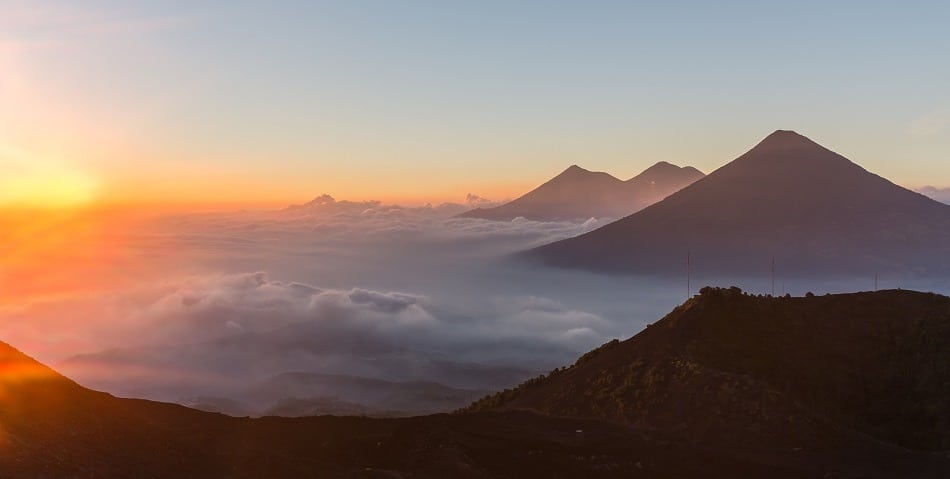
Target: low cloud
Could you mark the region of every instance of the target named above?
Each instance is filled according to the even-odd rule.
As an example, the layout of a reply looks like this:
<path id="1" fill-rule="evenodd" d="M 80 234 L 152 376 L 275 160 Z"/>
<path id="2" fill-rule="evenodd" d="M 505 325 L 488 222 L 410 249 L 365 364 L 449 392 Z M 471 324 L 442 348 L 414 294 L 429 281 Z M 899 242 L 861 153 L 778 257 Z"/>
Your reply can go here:
<path id="1" fill-rule="evenodd" d="M 930 112 L 913 120 L 909 126 L 908 131 L 911 136 L 917 138 L 931 138 L 942 134 L 950 125 L 950 108 L 943 108 L 939 107 L 934 109 Z"/>
<path id="2" fill-rule="evenodd" d="M 950 205 L 950 188 L 938 188 L 931 186 L 924 186 L 916 191 L 938 201 L 942 202 Z"/>
<path id="3" fill-rule="evenodd" d="M 234 334 L 265 334 L 292 326 L 307 325 L 330 335 L 369 338 L 378 343 L 424 351 L 450 352 L 456 344 L 476 345 L 506 339 L 517 339 L 560 350 L 584 351 L 604 338 L 610 325 L 596 315 L 570 309 L 551 299 L 534 297 L 497 298 L 484 307 L 485 316 L 471 321 L 464 320 L 424 295 L 357 288 L 347 290 L 325 289 L 301 283 L 272 280 L 264 271 L 188 279 L 131 316 L 135 328 L 145 327 L 154 333 L 138 341 L 139 346 L 192 343 L 219 339 Z M 581 339 L 577 333 L 580 327 L 593 333 L 591 337 Z M 121 335 L 125 344 L 129 344 L 128 337 Z"/>
<path id="4" fill-rule="evenodd" d="M 247 385 L 289 372 L 332 374 L 397 381 L 430 381 L 457 388 L 485 390 L 507 387 L 540 372 L 570 363 L 580 354 L 612 338 L 628 336 L 666 312 L 673 303 L 664 287 L 646 287 L 629 278 L 614 278 L 573 271 L 541 269 L 509 260 L 510 253 L 592 230 L 603 223 L 593 219 L 583 222 L 495 221 L 456 217 L 469 207 L 461 204 L 409 207 L 372 201 L 345 201 L 322 195 L 311 201 L 277 211 L 242 211 L 168 216 L 111 229 L 109 252 L 122 253 L 105 264 L 97 261 L 65 275 L 72 262 L 62 261 L 62 278 L 101 278 L 94 289 L 83 289 L 70 297 L 42 296 L 20 300 L 18 309 L 0 304 L 0 336 L 57 365 L 80 383 L 122 395 L 174 401 L 197 396 L 240 398 Z M 76 244 L 76 252 L 91 249 Z"/>
<path id="5" fill-rule="evenodd" d="M 62 370 L 82 383 L 127 395 L 140 395 L 169 400 L 201 395 L 238 396 L 242 387 L 287 372 L 342 374 L 398 381 L 436 381 L 455 387 L 487 390 L 510 386 L 524 378 L 566 363 L 615 334 L 613 325 L 595 314 L 569 309 L 553 299 L 534 297 L 496 298 L 474 317 L 451 310 L 423 295 L 356 288 L 347 290 L 325 289 L 306 284 L 272 280 L 263 272 L 188 278 L 127 317 L 124 332 L 111 321 L 98 334 L 121 342 L 123 348 L 75 357 L 60 364 Z"/>
<path id="6" fill-rule="evenodd" d="M 493 201 L 487 198 L 482 197 L 475 194 L 469 193 L 466 195 L 465 204 L 470 208 L 489 208 L 498 206 L 506 201 Z"/>

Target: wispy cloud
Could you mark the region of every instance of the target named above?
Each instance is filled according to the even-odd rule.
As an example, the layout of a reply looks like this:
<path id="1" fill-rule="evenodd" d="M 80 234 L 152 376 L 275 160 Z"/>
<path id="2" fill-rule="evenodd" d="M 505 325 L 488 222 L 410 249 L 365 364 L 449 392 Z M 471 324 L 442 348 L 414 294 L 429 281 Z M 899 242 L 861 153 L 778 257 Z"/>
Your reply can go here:
<path id="1" fill-rule="evenodd" d="M 6 2 L 0 6 L 0 38 L 8 42 L 14 42 L 21 47 L 33 45 L 48 45 L 57 38 L 81 38 L 110 37 L 126 35 L 137 35 L 163 31 L 188 25 L 195 21 L 195 17 L 173 16 L 147 16 L 129 9 L 112 8 L 108 9 L 99 8 L 86 4 L 39 2 Z"/>
<path id="2" fill-rule="evenodd" d="M 950 107 L 943 106 L 935 108 L 932 111 L 913 120 L 909 126 L 908 131 L 911 136 L 917 138 L 931 138 L 943 134 L 950 126 Z"/>
<path id="3" fill-rule="evenodd" d="M 100 265 L 105 263 L 108 277 L 98 289 L 82 296 L 47 298 L 20 309 L 0 309 L 0 337 L 26 347 L 34 354 L 56 361 L 72 353 L 122 349 L 88 356 L 67 371 L 90 384 L 118 393 L 169 399 L 221 392 L 215 385 L 243 384 L 287 371 L 346 374 L 400 381 L 435 381 L 461 388 L 502 388 L 530 375 L 565 363 L 608 339 L 630 334 L 639 325 L 654 320 L 671 305 L 663 286 L 647 288 L 627 280 L 568 271 L 545 270 L 503 260 L 506 255 L 534 245 L 586 232 L 600 225 L 596 222 L 493 221 L 454 217 L 469 207 L 462 204 L 410 207 L 371 201 L 344 201 L 321 195 L 308 204 L 276 211 L 244 211 L 170 216 L 124 228 L 104 251 L 122 255 L 70 272 L 72 262 L 65 260 L 43 272 L 84 282 L 104 277 Z M 139 270 L 153 271 L 152 276 L 136 277 Z"/>

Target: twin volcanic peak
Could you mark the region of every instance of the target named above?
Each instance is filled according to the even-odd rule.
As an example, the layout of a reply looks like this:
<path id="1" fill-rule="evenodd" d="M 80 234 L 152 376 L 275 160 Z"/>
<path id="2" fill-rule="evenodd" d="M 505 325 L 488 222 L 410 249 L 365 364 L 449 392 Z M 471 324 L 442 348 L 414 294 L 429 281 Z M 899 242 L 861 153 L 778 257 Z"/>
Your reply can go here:
<path id="1" fill-rule="evenodd" d="M 603 172 L 592 172 L 574 164 L 544 184 L 516 199 L 498 207 L 473 209 L 459 216 L 464 217 L 506 221 L 519 217 L 541 221 L 574 220 L 585 220 L 589 218 L 617 218 L 631 214 L 665 197 L 702 177 L 703 173 L 692 167 L 680 167 L 664 162 L 659 162 L 631 179 L 625 181 Z"/>
<path id="2" fill-rule="evenodd" d="M 550 265 L 631 274 L 682 274 L 689 254 L 695 274 L 711 277 L 750 274 L 768 274 L 773 257 L 777 268 L 787 274 L 858 274 L 893 273 L 925 275 L 950 270 L 950 207 L 896 185 L 793 131 L 776 131 L 742 156 L 659 202 L 629 216 L 581 236 L 549 244 L 527 252 L 526 256 Z"/>

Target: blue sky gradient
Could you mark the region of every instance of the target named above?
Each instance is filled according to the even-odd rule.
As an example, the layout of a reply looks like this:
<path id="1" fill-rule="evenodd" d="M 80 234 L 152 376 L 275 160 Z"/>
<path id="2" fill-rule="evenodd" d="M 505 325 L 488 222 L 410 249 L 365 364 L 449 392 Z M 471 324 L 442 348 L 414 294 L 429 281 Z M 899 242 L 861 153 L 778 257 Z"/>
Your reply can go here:
<path id="1" fill-rule="evenodd" d="M 188 195 L 209 175 L 220 175 L 220 201 L 247 189 L 261 196 L 301 197 L 327 192 L 339 197 L 449 200 L 468 192 L 497 197 L 516 193 L 575 163 L 627 178 L 660 159 L 713 171 L 775 129 L 794 129 L 883 175 L 908 186 L 950 186 L 950 2 L 464 2 L 370 1 L 322 2 L 145 1 L 139 2 L 12 2 L 0 1 L 0 63 L 21 77 L 19 89 L 0 85 L 0 100 L 13 100 L 8 112 L 0 112 L 0 147 L 57 159 L 96 178 L 104 194 Z"/>

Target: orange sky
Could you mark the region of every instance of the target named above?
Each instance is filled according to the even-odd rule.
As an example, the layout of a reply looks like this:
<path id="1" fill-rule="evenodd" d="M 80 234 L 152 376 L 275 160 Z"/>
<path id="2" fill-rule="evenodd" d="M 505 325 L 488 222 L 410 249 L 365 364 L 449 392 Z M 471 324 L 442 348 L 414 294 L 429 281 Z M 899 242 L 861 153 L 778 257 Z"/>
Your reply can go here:
<path id="1" fill-rule="evenodd" d="M 427 5 L 421 17 L 411 5 L 383 13 L 355 9 L 345 4 L 306 7 L 294 14 L 282 7 L 250 8 L 189 2 L 84 3 L 38 0 L 0 5 L 0 206 L 64 207 L 127 204 L 187 207 L 274 206 L 305 201 L 324 193 L 343 199 L 421 204 L 463 200 L 468 192 L 494 200 L 516 197 L 573 164 L 628 178 L 660 160 L 710 171 L 730 161 L 776 129 L 793 129 L 904 186 L 950 186 L 950 92 L 947 88 L 946 36 L 941 13 L 896 8 L 887 12 L 822 5 L 823 17 L 802 16 L 808 9 L 779 6 L 735 12 L 717 8 L 688 30 L 699 37 L 676 36 L 676 41 L 653 42 L 692 20 L 662 6 L 647 12 L 633 4 L 601 9 L 559 6 L 540 19 L 532 9 L 486 4 L 476 9 Z M 898 34 L 891 31 L 897 17 L 920 28 Z M 771 25 L 760 33 L 768 42 L 748 42 L 757 25 Z M 788 28 L 759 20 L 786 17 Z M 899 66 L 880 62 L 882 50 Z M 798 25 L 811 25 L 804 37 Z"/>

